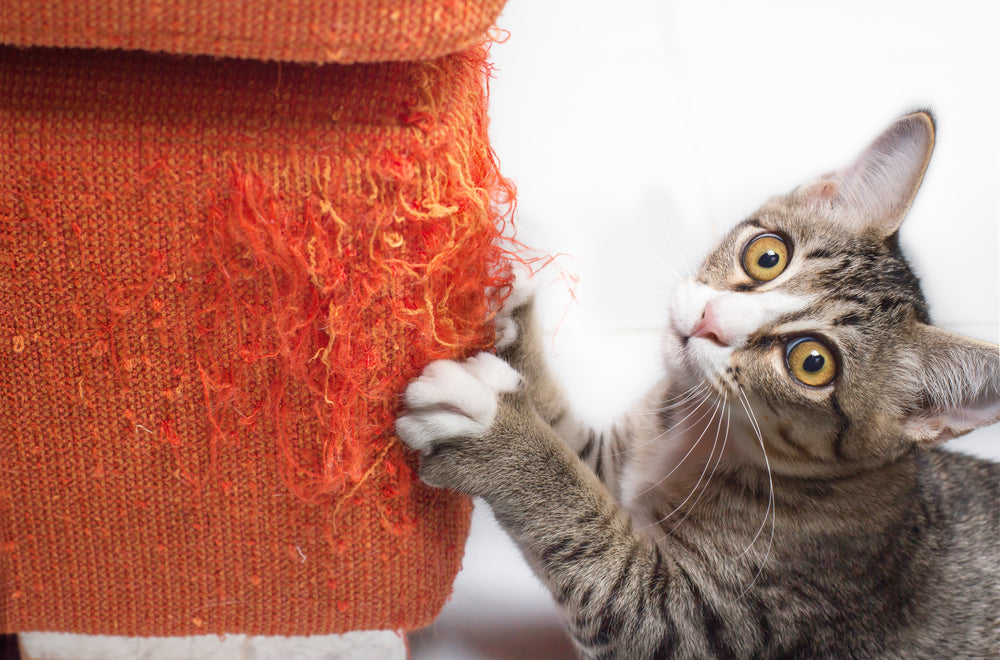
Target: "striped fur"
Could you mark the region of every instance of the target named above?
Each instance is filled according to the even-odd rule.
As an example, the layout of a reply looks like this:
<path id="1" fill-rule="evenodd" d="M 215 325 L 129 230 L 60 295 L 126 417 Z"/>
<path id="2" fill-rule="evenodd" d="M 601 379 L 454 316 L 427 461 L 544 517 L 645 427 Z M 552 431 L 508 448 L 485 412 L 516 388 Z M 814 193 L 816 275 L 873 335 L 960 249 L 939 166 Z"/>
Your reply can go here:
<path id="1" fill-rule="evenodd" d="M 851 165 L 772 200 L 732 230 L 673 297 L 665 343 L 667 377 L 608 430 L 600 434 L 579 421 L 547 367 L 532 303 L 520 288 L 502 322 L 505 337 L 500 356 L 478 355 L 453 382 L 434 375 L 448 370 L 430 369 L 404 396 L 408 408 L 397 427 L 403 440 L 421 452 L 424 480 L 483 497 L 549 588 L 583 658 L 985 658 L 1000 652 L 1000 465 L 940 451 L 939 443 L 1000 418 L 1000 355 L 996 346 L 934 329 L 918 282 L 899 250 L 896 233 L 919 185 L 933 144 L 933 122 L 920 112 L 892 125 Z M 837 377 L 827 386 L 804 386 L 791 375 L 785 355 L 790 341 L 804 335 L 821 338 L 837 358 Z M 783 273 L 768 282 L 754 281 L 740 264 L 746 244 L 762 233 L 780 235 L 792 249 Z M 455 428 L 489 428 L 484 432 L 454 433 Z"/>

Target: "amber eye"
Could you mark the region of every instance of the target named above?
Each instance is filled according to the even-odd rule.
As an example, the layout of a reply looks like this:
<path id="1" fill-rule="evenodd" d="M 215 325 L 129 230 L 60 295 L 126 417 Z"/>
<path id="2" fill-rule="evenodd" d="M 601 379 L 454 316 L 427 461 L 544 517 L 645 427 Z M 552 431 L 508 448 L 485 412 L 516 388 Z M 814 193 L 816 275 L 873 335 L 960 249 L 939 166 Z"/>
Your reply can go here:
<path id="1" fill-rule="evenodd" d="M 836 360 L 832 352 L 825 344 L 813 338 L 808 337 L 795 340 L 789 343 L 786 350 L 786 360 L 787 366 L 792 376 L 805 385 L 816 387 L 820 387 L 830 384 L 834 379 L 837 373 Z"/>
<path id="2" fill-rule="evenodd" d="M 763 234 L 750 241 L 744 249 L 742 259 L 744 269 L 750 277 L 759 282 L 765 282 L 773 280 L 785 270 L 788 262 L 789 252 L 788 247 L 782 238 L 773 234 Z"/>

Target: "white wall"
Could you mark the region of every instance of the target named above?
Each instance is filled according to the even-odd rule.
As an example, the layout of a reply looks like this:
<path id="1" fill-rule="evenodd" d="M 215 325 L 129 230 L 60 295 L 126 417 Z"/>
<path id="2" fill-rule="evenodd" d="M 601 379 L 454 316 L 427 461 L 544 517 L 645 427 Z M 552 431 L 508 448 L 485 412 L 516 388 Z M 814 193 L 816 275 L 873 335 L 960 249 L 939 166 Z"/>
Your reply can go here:
<path id="1" fill-rule="evenodd" d="M 519 185 L 519 239 L 545 252 L 571 255 L 558 260 L 563 270 L 579 275 L 574 301 L 554 268 L 543 291 L 544 321 L 550 332 L 557 328 L 551 347 L 572 396 L 594 423 L 606 421 L 655 377 L 666 293 L 677 275 L 687 274 L 725 229 L 770 196 L 844 163 L 899 114 L 929 106 L 936 113 L 939 140 L 920 194 L 902 230 L 902 242 L 925 286 L 937 324 L 995 342 L 998 341 L 998 121 L 1000 121 L 1000 4 L 959 0 L 953 2 L 842 0 L 836 3 L 619 0 L 511 0 L 498 25 L 511 33 L 508 42 L 493 47 L 496 78 L 491 83 L 492 138 L 504 172 Z M 471 659 L 558 656 L 558 641 L 550 641 L 547 624 L 555 618 L 550 603 L 488 516 L 479 511 L 454 599 L 435 628 L 417 639 L 414 658 Z M 1000 428 L 981 431 L 960 442 L 963 448 L 1000 459 Z M 556 644 L 543 655 L 515 645 L 519 630 L 535 631 L 532 644 Z"/>

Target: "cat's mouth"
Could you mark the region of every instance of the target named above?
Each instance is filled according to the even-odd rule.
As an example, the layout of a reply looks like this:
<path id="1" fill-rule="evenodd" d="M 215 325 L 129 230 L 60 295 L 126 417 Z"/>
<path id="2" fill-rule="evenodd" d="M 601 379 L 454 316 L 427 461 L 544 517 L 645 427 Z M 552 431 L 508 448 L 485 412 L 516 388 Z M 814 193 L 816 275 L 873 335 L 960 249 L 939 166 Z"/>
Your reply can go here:
<path id="1" fill-rule="evenodd" d="M 720 376 L 726 372 L 734 348 L 725 343 L 723 339 L 711 333 L 695 332 L 690 329 L 684 331 L 672 326 L 672 332 L 676 346 L 688 373 L 691 377 L 709 384 L 718 383 Z"/>
<path id="2" fill-rule="evenodd" d="M 687 346 L 691 340 L 701 340 L 709 342 L 720 348 L 728 348 L 729 346 L 723 339 L 714 333 L 709 332 L 707 333 L 691 333 L 687 335 L 681 334 L 680 338 L 683 345 Z"/>

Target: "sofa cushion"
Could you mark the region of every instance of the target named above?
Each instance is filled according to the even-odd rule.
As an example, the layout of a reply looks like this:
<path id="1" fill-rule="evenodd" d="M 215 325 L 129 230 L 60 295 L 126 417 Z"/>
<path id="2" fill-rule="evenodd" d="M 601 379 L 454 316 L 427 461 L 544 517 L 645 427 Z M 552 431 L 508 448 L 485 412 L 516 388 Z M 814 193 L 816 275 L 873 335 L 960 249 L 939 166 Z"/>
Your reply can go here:
<path id="1" fill-rule="evenodd" d="M 506 0 L 268 0 L 256 3 L 239 0 L 171 0 L 5 0 L 0 5 L 0 42 L 8 45 L 140 50 L 285 61 L 346 63 L 430 59 L 468 48 L 478 42 L 497 17 Z"/>

